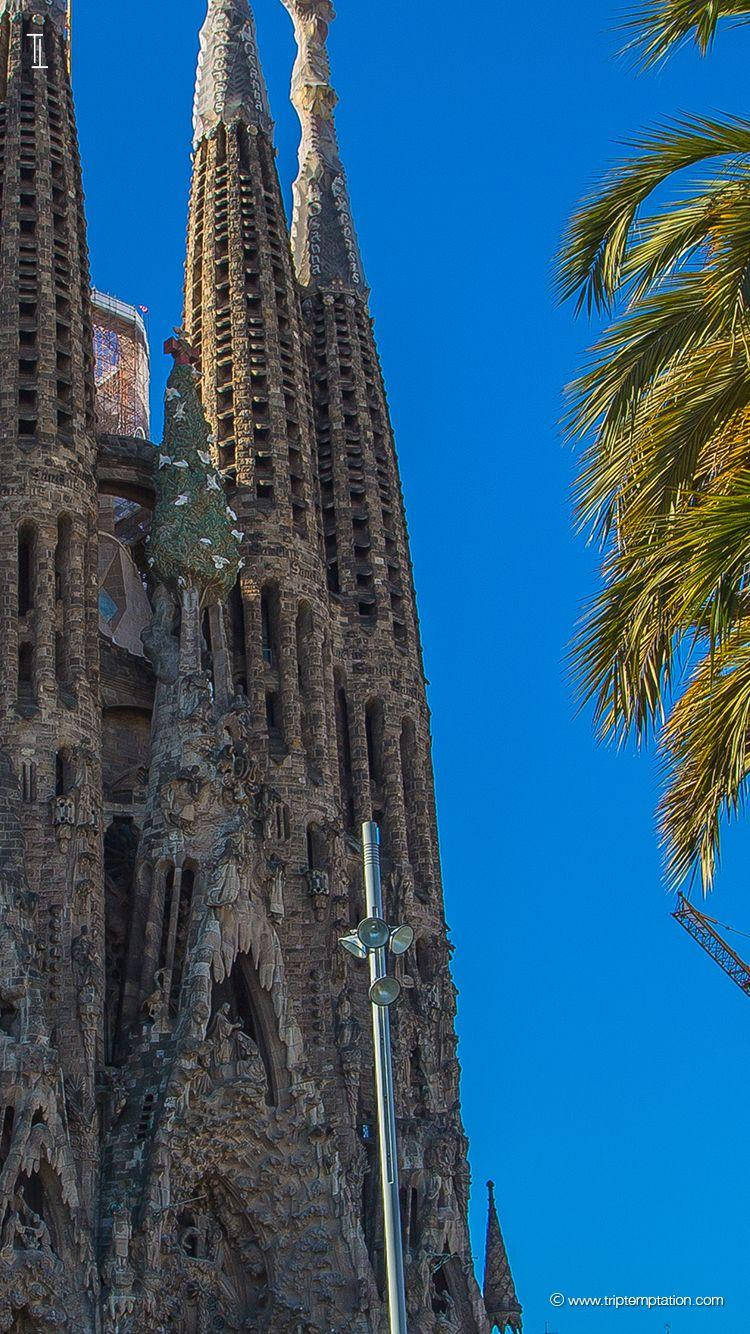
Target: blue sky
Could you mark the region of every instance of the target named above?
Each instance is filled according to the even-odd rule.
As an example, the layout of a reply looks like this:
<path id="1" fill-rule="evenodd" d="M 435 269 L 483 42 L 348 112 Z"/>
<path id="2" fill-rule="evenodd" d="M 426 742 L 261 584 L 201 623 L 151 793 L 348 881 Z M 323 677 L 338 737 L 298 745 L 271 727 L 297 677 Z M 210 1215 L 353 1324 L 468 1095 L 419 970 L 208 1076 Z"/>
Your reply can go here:
<path id="1" fill-rule="evenodd" d="M 493 1176 L 529 1334 L 629 1331 L 745 1331 L 750 1317 L 750 1139 L 748 1135 L 750 1002 L 672 922 L 652 823 L 659 777 L 649 756 L 596 749 L 587 716 L 577 716 L 563 662 L 581 598 L 595 583 L 595 557 L 572 534 L 568 499 L 574 463 L 557 430 L 561 386 L 573 373 L 589 333 L 551 298 L 551 260 L 567 213 L 629 131 L 675 111 L 745 110 L 750 31 L 725 32 L 709 62 L 687 51 L 658 74 L 637 75 L 617 56 L 616 7 L 607 0 L 515 5 L 341 1 L 331 38 L 342 141 L 398 437 L 431 688 L 447 904 L 456 949 L 464 1104 L 475 1182 L 472 1218 L 476 1255 L 483 1253 L 486 1178 Z M 193 72 L 203 0 L 104 6 L 77 0 L 75 78 L 95 283 L 129 301 L 149 305 L 157 390 L 164 382 L 160 343 L 180 317 Z M 255 0 L 260 39 L 277 127 L 280 173 L 287 188 L 294 176 L 298 125 L 286 97 L 293 52 L 290 22 L 279 0 Z M 570 1295 L 720 1295 L 724 1311 L 552 1311 L 548 1298 L 555 1290 Z M 750 837 L 740 828 L 732 830 L 711 911 L 750 932 L 750 905 L 745 886 Z"/>

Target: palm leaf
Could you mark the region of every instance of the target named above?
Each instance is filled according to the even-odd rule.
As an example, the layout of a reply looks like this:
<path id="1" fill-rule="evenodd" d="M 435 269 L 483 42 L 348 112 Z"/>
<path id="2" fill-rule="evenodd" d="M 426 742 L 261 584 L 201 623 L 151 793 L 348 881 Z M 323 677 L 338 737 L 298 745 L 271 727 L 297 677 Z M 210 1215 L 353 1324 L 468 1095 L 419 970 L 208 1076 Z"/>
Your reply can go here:
<path id="1" fill-rule="evenodd" d="M 670 879 L 676 886 L 689 875 L 695 864 L 699 865 L 704 889 L 708 890 L 713 883 L 718 855 L 721 819 L 736 814 L 741 808 L 750 767 L 750 621 L 742 620 L 732 641 L 723 647 L 717 663 L 706 657 L 698 666 L 691 683 L 674 708 L 665 733 L 665 752 L 671 780 L 660 807 L 660 826 L 667 853 L 667 868 Z"/>
<path id="2" fill-rule="evenodd" d="M 614 167 L 602 186 L 574 216 L 561 250 L 558 268 L 558 291 L 563 300 L 577 295 L 577 308 L 607 310 L 623 279 L 623 266 L 640 208 L 652 193 L 678 172 L 717 157 L 741 157 L 750 153 L 750 123 L 738 118 L 685 117 L 662 125 L 632 141 L 629 146 L 636 153 Z"/>
<path id="3" fill-rule="evenodd" d="M 692 36 L 701 53 L 705 55 L 713 41 L 719 21 L 726 18 L 736 23 L 747 22 L 750 15 L 750 4 L 745 0 L 648 0 L 633 15 L 628 25 L 638 32 L 630 45 L 640 51 L 642 63 L 647 67 L 658 63 L 675 47 Z"/>

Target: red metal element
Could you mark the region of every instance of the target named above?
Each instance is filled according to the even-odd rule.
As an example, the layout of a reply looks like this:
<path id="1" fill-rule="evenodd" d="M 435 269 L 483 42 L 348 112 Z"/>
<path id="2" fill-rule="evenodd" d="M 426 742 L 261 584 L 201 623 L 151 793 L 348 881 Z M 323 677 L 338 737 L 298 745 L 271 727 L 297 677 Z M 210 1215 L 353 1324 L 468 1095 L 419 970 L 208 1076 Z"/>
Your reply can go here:
<path id="1" fill-rule="evenodd" d="M 164 345 L 164 353 L 172 355 L 177 365 L 197 365 L 199 358 L 197 352 L 189 343 L 180 330 L 175 330 L 177 336 L 167 340 Z"/>
<path id="2" fill-rule="evenodd" d="M 715 922 L 703 914 L 688 901 L 684 895 L 680 894 L 677 908 L 673 915 L 675 919 L 722 968 L 746 995 L 750 995 L 750 966 L 741 959 L 718 933 Z"/>

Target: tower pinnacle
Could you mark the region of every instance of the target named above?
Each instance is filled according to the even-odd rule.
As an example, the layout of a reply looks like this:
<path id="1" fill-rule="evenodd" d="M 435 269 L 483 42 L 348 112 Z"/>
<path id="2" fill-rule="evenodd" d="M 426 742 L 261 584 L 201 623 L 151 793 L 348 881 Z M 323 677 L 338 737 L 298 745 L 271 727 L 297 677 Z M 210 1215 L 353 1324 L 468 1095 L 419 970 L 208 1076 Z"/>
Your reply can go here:
<path id="1" fill-rule="evenodd" d="M 334 110 L 338 99 L 330 81 L 330 63 L 326 44 L 329 25 L 335 16 L 331 0 L 282 0 L 293 19 L 298 51 L 292 77 L 292 101 L 300 118 L 302 133 L 299 154 L 300 169 L 294 188 L 293 249 L 299 277 L 303 284 L 316 286 L 341 285 L 363 293 L 367 290 L 362 262 L 353 222 L 345 174 L 340 157 L 334 122 Z"/>
<path id="2" fill-rule="evenodd" d="M 227 125 L 237 120 L 270 132 L 272 125 L 266 87 L 260 65 L 254 17 L 247 0 L 209 0 L 208 11 L 200 36 L 200 46 L 194 108 L 194 146 L 213 132 L 220 123 Z"/>
<path id="3" fill-rule="evenodd" d="M 489 1204 L 484 1286 L 484 1299 L 487 1313 L 493 1329 L 497 1327 L 501 1334 L 522 1334 L 522 1308 L 518 1300 L 508 1257 L 500 1227 L 495 1199 L 493 1182 L 488 1182 Z"/>

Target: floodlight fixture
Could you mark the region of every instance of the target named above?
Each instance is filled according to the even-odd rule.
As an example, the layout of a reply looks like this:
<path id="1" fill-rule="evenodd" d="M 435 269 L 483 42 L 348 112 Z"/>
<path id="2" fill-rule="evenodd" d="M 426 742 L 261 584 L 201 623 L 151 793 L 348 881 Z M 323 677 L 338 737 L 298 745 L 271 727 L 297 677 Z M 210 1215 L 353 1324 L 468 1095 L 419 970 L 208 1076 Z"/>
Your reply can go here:
<path id="1" fill-rule="evenodd" d="M 389 1007 L 397 1000 L 401 992 L 401 984 L 397 979 L 391 976 L 385 976 L 374 981 L 370 988 L 369 994 L 371 1002 L 376 1006 L 383 1008 Z"/>
<path id="2" fill-rule="evenodd" d="M 375 915 L 362 920 L 355 933 L 367 951 L 382 949 L 388 943 L 390 936 L 390 929 L 385 921 Z"/>
<path id="3" fill-rule="evenodd" d="M 366 959 L 367 955 L 367 950 L 365 946 L 359 938 L 356 932 L 352 932 L 339 940 L 340 945 L 348 952 L 360 961 Z"/>
<path id="4" fill-rule="evenodd" d="M 392 954 L 396 956 L 402 955 L 410 949 L 414 943 L 415 937 L 414 929 L 409 925 L 402 925 L 391 929 L 389 946 Z"/>

